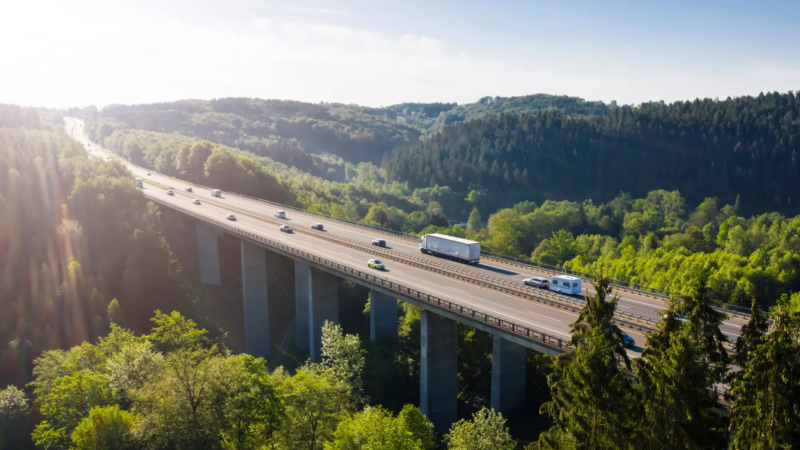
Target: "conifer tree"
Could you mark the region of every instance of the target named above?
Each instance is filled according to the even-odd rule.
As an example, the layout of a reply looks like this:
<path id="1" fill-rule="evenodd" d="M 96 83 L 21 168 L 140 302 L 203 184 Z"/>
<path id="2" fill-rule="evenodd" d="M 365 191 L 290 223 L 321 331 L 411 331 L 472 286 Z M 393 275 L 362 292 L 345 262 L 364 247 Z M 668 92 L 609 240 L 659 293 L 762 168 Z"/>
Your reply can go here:
<path id="1" fill-rule="evenodd" d="M 625 370 L 620 368 L 620 359 L 629 364 L 627 357 L 622 346 L 621 332 L 611 321 L 618 298 L 606 299 L 610 294 L 610 279 L 600 274 L 594 283 L 596 295 L 587 295 L 587 301 L 578 319 L 571 327 L 573 351 L 559 356 L 556 360 L 553 373 L 548 378 L 548 384 L 551 390 L 552 400 L 544 404 L 541 410 L 552 417 L 555 422 L 551 429 L 543 433 L 533 448 L 549 449 L 572 448 L 599 449 L 624 448 L 631 443 L 634 413 L 633 389 Z"/>
<path id="2" fill-rule="evenodd" d="M 731 423 L 730 428 L 733 436 L 733 449 L 793 449 L 800 442 L 800 346 L 797 341 L 800 337 L 800 317 L 790 312 L 788 306 L 788 299 L 785 294 L 773 311 L 774 325 L 771 333 L 758 336 L 753 342 L 746 366 L 742 367 L 742 374 L 733 381 L 732 386 Z M 745 328 L 752 323 L 752 319 L 743 329 L 743 339 L 745 335 Z"/>

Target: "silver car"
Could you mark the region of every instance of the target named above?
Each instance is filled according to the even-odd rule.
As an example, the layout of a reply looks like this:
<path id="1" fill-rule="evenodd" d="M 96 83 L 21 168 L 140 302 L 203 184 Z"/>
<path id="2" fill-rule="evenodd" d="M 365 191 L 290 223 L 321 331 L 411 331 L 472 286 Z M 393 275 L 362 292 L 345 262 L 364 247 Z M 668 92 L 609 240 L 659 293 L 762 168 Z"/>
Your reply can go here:
<path id="1" fill-rule="evenodd" d="M 538 277 L 532 277 L 524 280 L 523 281 L 524 284 L 530 286 L 541 288 L 549 288 L 549 282 L 546 278 Z"/>

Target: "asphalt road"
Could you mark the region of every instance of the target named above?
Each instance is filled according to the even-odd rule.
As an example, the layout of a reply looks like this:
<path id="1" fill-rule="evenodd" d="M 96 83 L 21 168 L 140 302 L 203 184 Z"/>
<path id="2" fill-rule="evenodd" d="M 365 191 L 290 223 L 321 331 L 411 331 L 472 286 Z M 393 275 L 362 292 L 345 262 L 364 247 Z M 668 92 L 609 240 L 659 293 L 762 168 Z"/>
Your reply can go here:
<path id="1" fill-rule="evenodd" d="M 377 256 L 368 252 L 339 245 L 305 234 L 288 234 L 280 232 L 277 225 L 240 213 L 246 213 L 275 220 L 274 214 L 280 207 L 250 199 L 223 193 L 221 198 L 212 197 L 210 191 L 195 185 L 147 171 L 131 164 L 91 142 L 85 134 L 80 121 L 69 119 L 67 129 L 92 155 L 105 159 L 115 158 L 126 165 L 135 176 L 175 188 L 176 196 L 168 196 L 164 189 L 151 184 L 142 189 L 145 195 L 164 203 L 190 208 L 213 219 L 220 220 L 230 213 L 236 214 L 238 219 L 233 224 L 243 229 L 360 270 L 367 270 L 366 261 Z M 396 261 L 385 261 L 387 269 L 383 274 L 386 278 L 525 326 L 565 339 L 569 337 L 569 324 L 575 320 L 575 315 L 566 311 L 451 278 Z M 470 266 L 452 262 L 421 253 L 417 243 L 390 234 L 346 224 L 291 210 L 286 210 L 286 219 L 281 221 L 295 228 L 308 228 L 315 223 L 323 223 L 326 233 L 368 244 L 375 238 L 383 238 L 392 250 L 418 258 L 517 284 L 521 289 L 536 293 L 538 289 L 522 285 L 522 280 L 531 276 L 551 277 L 551 273 L 533 268 L 527 270 L 511 264 L 484 260 L 481 264 Z M 666 307 L 663 300 L 634 293 L 619 291 L 619 311 L 659 320 L 659 313 Z M 744 323 L 742 319 L 728 318 L 721 329 L 734 342 Z M 646 339 L 642 333 L 626 329 L 626 333 L 636 340 L 636 347 L 629 352 L 630 356 L 637 357 Z M 591 285 L 584 280 L 583 288 L 592 294 Z M 194 198 L 200 199 L 201 205 L 192 204 Z M 185 192 L 191 186 L 195 193 Z"/>

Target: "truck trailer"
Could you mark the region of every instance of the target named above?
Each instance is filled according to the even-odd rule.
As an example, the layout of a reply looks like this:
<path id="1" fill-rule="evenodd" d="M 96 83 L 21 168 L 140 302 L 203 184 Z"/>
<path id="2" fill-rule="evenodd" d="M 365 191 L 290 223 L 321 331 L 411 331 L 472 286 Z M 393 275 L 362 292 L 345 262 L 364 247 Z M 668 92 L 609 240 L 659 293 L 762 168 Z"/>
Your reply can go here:
<path id="1" fill-rule="evenodd" d="M 143 188 L 143 179 L 141 178 L 136 178 L 135 181 L 137 185 L 139 188 Z"/>
<path id="2" fill-rule="evenodd" d="M 480 257 L 480 243 L 478 242 L 440 234 L 429 234 L 421 237 L 420 248 L 421 252 L 469 264 L 475 264 L 479 263 Z"/>
<path id="3" fill-rule="evenodd" d="M 581 293 L 582 285 L 582 278 L 566 275 L 557 275 L 552 277 L 549 284 L 549 289 L 558 292 L 571 295 L 576 295 Z"/>

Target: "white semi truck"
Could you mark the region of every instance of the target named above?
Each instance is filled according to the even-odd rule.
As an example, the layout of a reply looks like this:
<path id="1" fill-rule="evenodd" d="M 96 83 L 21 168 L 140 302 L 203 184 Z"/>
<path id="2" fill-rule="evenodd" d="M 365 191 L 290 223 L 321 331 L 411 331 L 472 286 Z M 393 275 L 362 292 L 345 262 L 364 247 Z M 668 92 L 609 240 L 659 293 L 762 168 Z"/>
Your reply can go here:
<path id="1" fill-rule="evenodd" d="M 480 243 L 478 242 L 440 234 L 429 234 L 421 237 L 420 248 L 421 252 L 432 255 L 470 264 L 475 264 L 479 263 L 480 257 Z"/>

